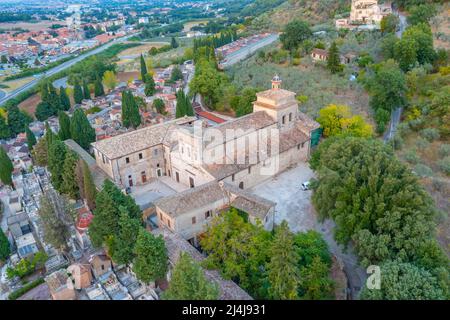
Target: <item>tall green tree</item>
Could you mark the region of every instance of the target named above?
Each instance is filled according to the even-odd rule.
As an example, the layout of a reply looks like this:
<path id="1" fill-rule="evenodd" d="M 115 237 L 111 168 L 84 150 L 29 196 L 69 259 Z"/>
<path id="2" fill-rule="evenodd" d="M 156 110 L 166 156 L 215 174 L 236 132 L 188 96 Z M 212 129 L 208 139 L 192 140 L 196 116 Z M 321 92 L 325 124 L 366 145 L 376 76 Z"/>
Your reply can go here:
<path id="1" fill-rule="evenodd" d="M 91 95 L 89 85 L 88 83 L 84 78 L 83 83 L 83 98 L 86 99 L 91 99 Z"/>
<path id="2" fill-rule="evenodd" d="M 394 60 L 391 59 L 373 66 L 373 75 L 367 79 L 366 86 L 370 95 L 370 104 L 375 112 L 375 118 L 378 126 L 377 131 L 382 132 L 384 131 L 386 123 L 388 122 L 391 111 L 399 107 L 404 107 L 406 104 L 406 93 L 407 89 L 405 75 Z"/>
<path id="3" fill-rule="evenodd" d="M 184 79 L 183 78 L 183 74 L 181 70 L 178 66 L 175 66 L 172 71 L 170 80 L 173 82 Z"/>
<path id="4" fill-rule="evenodd" d="M 34 134 L 29 128 L 30 127 L 26 127 L 26 131 L 25 129 L 27 139 L 27 143 L 29 151 L 31 152 L 31 151 L 36 143 L 37 143 L 36 138 Z"/>
<path id="5" fill-rule="evenodd" d="M 7 123 L 6 122 L 5 118 L 2 116 L 0 116 L 0 139 L 7 139 L 11 137 L 11 131 Z"/>
<path id="6" fill-rule="evenodd" d="M 11 176 L 13 169 L 13 165 L 5 150 L 1 146 L 0 148 L 0 179 L 3 184 L 12 186 L 12 180 Z"/>
<path id="7" fill-rule="evenodd" d="M 298 254 L 294 246 L 294 236 L 290 231 L 287 222 L 283 221 L 279 227 L 275 231 L 275 235 L 274 240 L 270 249 L 271 255 L 270 261 L 267 266 L 267 272 L 270 285 L 269 290 L 269 294 L 273 299 L 292 300 L 298 298 L 298 290 L 300 279 L 298 264 L 299 258 Z"/>
<path id="8" fill-rule="evenodd" d="M 315 256 L 310 264 L 300 269 L 300 279 L 298 292 L 300 297 L 305 300 L 315 300 L 332 299 L 334 294 L 333 292 L 334 288 L 334 283 L 329 276 L 330 272 L 330 268 L 326 263 L 322 261 L 320 257 Z"/>
<path id="9" fill-rule="evenodd" d="M 130 218 L 137 219 L 141 219 L 141 212 L 139 207 L 131 197 L 123 194 L 121 190 L 116 187 L 111 181 L 105 180 L 102 190 L 96 194 L 95 203 L 94 217 L 90 225 L 89 230 L 90 237 L 94 246 L 99 247 L 107 243 L 107 240 L 117 237 L 119 230 L 119 222 L 120 213 L 119 208 L 122 206 L 126 208 L 126 212 L 129 214 Z M 85 188 L 85 193 L 87 193 L 86 186 Z"/>
<path id="10" fill-rule="evenodd" d="M 185 97 L 184 92 L 183 90 L 179 90 L 176 94 L 177 101 L 176 108 L 176 118 L 179 118 L 185 116 L 187 112 L 186 100 Z"/>
<path id="11" fill-rule="evenodd" d="M 103 84 L 100 78 L 97 78 L 95 82 L 94 83 L 94 91 L 95 97 L 99 97 L 104 95 L 105 94 L 103 86 Z"/>
<path id="12" fill-rule="evenodd" d="M 68 242 L 71 237 L 70 228 L 74 221 L 74 211 L 68 202 L 55 191 L 50 189 L 48 190 L 41 196 L 39 212 L 43 226 L 44 236 L 44 240 L 57 249 L 63 251 L 68 251 Z"/>
<path id="13" fill-rule="evenodd" d="M 328 52 L 329 54 L 327 62 L 327 67 L 330 71 L 333 74 L 341 72 L 343 68 L 340 62 L 340 57 L 339 50 L 335 41 L 333 41 Z"/>
<path id="14" fill-rule="evenodd" d="M 382 32 L 385 33 L 395 33 L 400 22 L 400 20 L 397 16 L 393 14 L 389 14 L 389 15 L 383 17 L 380 23 L 380 27 Z"/>
<path id="15" fill-rule="evenodd" d="M 283 48 L 292 52 L 298 48 L 302 42 L 308 39 L 312 36 L 312 32 L 307 22 L 300 20 L 293 20 L 286 25 L 283 32 L 280 36 L 280 40 L 283 45 Z"/>
<path id="16" fill-rule="evenodd" d="M 122 125 L 128 128 L 130 127 L 137 128 L 141 123 L 141 117 L 139 111 L 139 107 L 131 91 L 124 91 L 122 94 Z"/>
<path id="17" fill-rule="evenodd" d="M 76 200 L 79 196 L 79 188 L 77 182 L 75 178 L 75 172 L 76 166 L 78 159 L 77 155 L 71 150 L 67 150 L 65 158 L 63 167 L 62 176 L 61 193 L 65 194 L 70 198 Z"/>
<path id="18" fill-rule="evenodd" d="M 64 162 L 66 155 L 67 149 L 65 145 L 61 140 L 55 139 L 48 147 L 48 168 L 51 174 L 51 181 L 56 190 L 60 191 L 62 186 L 63 178 L 62 180 Z"/>
<path id="19" fill-rule="evenodd" d="M 165 243 L 162 236 L 156 237 L 152 234 L 141 227 L 136 242 L 134 251 L 135 255 L 135 259 L 133 263 L 133 271 L 139 280 L 147 284 L 154 281 L 164 279 L 166 276 L 168 269 L 168 259 L 167 248 L 165 247 Z"/>
<path id="20" fill-rule="evenodd" d="M 81 147 L 87 150 L 90 146 L 90 143 L 94 142 L 96 137 L 95 131 L 91 126 L 85 114 L 82 109 L 77 109 L 74 113 L 70 122 L 70 130 L 72 139 L 78 143 Z"/>
<path id="21" fill-rule="evenodd" d="M 59 111 L 58 116 L 59 123 L 60 129 L 58 133 L 59 138 L 63 141 L 64 141 L 71 138 L 70 126 L 71 120 L 70 122 L 70 117 L 63 111 Z"/>
<path id="22" fill-rule="evenodd" d="M 146 74 L 145 79 L 145 87 L 144 92 L 146 96 L 152 96 L 156 91 L 155 87 L 155 83 L 152 75 L 148 74 Z"/>
<path id="23" fill-rule="evenodd" d="M 8 105 L 6 109 L 8 117 L 8 125 L 12 134 L 15 135 L 24 132 L 26 127 L 32 122 L 32 118 L 28 115 L 20 110 L 19 109 L 17 105 L 13 104 L 14 105 Z"/>
<path id="24" fill-rule="evenodd" d="M 159 98 L 158 98 L 153 101 L 153 107 L 157 112 L 161 114 L 165 114 L 166 113 L 165 108 L 165 104 L 163 100 Z"/>
<path id="25" fill-rule="evenodd" d="M 87 203 L 90 209 L 93 210 L 95 209 L 96 187 L 90 170 L 86 162 L 84 160 L 82 165 L 83 183 L 83 193 Z"/>
<path id="26" fill-rule="evenodd" d="M 70 99 L 65 88 L 62 86 L 61 85 L 59 92 L 60 102 L 61 108 L 63 111 L 67 111 L 71 108 Z"/>
<path id="27" fill-rule="evenodd" d="M 134 257 L 134 246 L 135 246 L 140 227 L 141 227 L 139 220 L 130 217 L 124 206 L 119 207 L 120 215 L 118 222 L 119 231 L 116 237 L 114 237 L 113 244 L 114 249 L 113 250 L 112 258 L 116 263 L 121 264 L 129 264 L 133 261 Z"/>
<path id="28" fill-rule="evenodd" d="M 171 41 L 171 47 L 174 48 L 178 48 L 179 45 L 174 36 L 173 38 L 172 36 Z"/>
<path id="29" fill-rule="evenodd" d="M 73 95 L 75 103 L 77 104 L 81 104 L 81 103 L 84 98 L 83 91 L 81 86 L 78 80 L 77 79 L 74 85 L 74 91 Z"/>
<path id="30" fill-rule="evenodd" d="M 402 40 L 407 40 L 415 43 L 416 50 L 417 60 L 419 64 L 433 63 L 437 57 L 436 53 L 433 46 L 433 34 L 431 28 L 428 24 L 424 23 L 420 23 L 413 26 L 408 27 L 405 31 L 402 36 Z"/>
<path id="31" fill-rule="evenodd" d="M 181 253 L 180 257 L 172 271 L 169 287 L 163 294 L 163 299 L 168 300 L 217 300 L 219 297 L 219 290 L 217 285 L 211 282 L 205 277 L 204 272 L 198 263 L 193 260 L 187 253 Z"/>
<path id="32" fill-rule="evenodd" d="M 400 68 L 405 72 L 409 71 L 414 67 L 417 62 L 417 45 L 415 40 L 411 38 L 406 37 L 395 43 L 394 49 L 394 56 L 396 61 L 398 61 Z"/>
<path id="33" fill-rule="evenodd" d="M 0 260 L 1 262 L 5 262 L 10 255 L 11 251 L 10 250 L 10 244 L 1 227 L 0 229 Z"/>
<path id="34" fill-rule="evenodd" d="M 146 76 L 148 72 L 147 69 L 147 67 L 145 61 L 145 60 L 142 54 L 141 53 L 140 60 L 140 75 L 143 82 L 147 81 L 146 80 Z"/>

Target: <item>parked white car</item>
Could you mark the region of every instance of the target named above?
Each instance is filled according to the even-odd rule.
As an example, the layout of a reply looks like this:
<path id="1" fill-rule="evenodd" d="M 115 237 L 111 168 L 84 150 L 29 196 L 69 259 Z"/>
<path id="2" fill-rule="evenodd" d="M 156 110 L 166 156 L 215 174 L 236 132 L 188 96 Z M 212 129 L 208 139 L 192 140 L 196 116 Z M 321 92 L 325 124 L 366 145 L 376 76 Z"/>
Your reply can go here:
<path id="1" fill-rule="evenodd" d="M 303 191 L 305 191 L 309 190 L 310 185 L 310 181 L 306 181 L 302 183 L 301 187 Z"/>

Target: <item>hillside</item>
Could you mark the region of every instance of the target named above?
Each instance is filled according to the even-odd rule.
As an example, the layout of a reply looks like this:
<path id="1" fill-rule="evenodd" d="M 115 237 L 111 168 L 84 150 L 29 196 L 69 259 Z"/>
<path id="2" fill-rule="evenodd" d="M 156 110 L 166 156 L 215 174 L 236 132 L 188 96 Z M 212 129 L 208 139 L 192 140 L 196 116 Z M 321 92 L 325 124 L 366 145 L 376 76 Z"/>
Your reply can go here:
<path id="1" fill-rule="evenodd" d="M 302 19 L 307 21 L 312 25 L 322 24 L 331 22 L 330 20 L 337 14 L 341 14 L 350 11 L 350 0 L 321 0 L 317 1 L 297 0 L 289 0 L 274 9 L 264 13 L 259 16 L 252 21 L 249 30 L 254 31 L 281 31 L 284 25 L 295 19 Z"/>

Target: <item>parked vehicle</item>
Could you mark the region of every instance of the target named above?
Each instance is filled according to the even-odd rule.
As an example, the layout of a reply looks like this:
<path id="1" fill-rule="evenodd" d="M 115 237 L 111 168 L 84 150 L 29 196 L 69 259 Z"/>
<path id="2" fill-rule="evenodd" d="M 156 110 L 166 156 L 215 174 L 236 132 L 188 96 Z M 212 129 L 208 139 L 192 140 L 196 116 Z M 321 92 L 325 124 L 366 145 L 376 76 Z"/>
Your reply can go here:
<path id="1" fill-rule="evenodd" d="M 302 183 L 301 187 L 303 191 L 306 191 L 310 189 L 310 181 L 306 181 Z"/>

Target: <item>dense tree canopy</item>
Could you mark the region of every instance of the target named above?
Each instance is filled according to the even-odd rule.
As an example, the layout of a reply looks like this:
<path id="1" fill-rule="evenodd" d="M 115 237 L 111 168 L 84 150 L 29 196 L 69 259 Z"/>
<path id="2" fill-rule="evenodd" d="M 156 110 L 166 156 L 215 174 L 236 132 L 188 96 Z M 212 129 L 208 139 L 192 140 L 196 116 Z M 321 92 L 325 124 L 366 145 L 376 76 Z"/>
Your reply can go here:
<path id="1" fill-rule="evenodd" d="M 286 25 L 283 32 L 280 36 L 280 40 L 283 45 L 284 49 L 291 51 L 293 51 L 298 48 L 301 43 L 312 36 L 311 30 L 307 22 L 300 20 L 293 20 Z"/>
<path id="2" fill-rule="evenodd" d="M 6 260 L 9 256 L 11 252 L 10 249 L 10 244 L 7 238 L 2 229 L 1 227 L 0 230 L 0 262 L 5 262 Z"/>
<path id="3" fill-rule="evenodd" d="M 71 138 L 80 145 L 83 149 L 89 149 L 91 143 L 95 141 L 95 130 L 91 126 L 85 114 L 82 109 L 77 109 L 74 113 L 70 122 L 70 126 Z"/>
<path id="4" fill-rule="evenodd" d="M 352 114 L 350 109 L 348 106 L 331 104 L 319 111 L 319 116 L 316 120 L 320 123 L 325 137 L 340 135 L 350 135 L 362 137 L 370 137 L 373 131 L 372 126 L 364 121 L 364 120 L 361 116 Z"/>
<path id="5" fill-rule="evenodd" d="M 393 261 L 388 261 L 381 265 L 381 285 L 380 289 L 369 289 L 365 286 L 361 293 L 361 298 L 369 300 L 428 300 L 445 299 L 444 293 L 438 283 L 438 279 L 429 272 L 424 269 L 409 263 L 405 263 Z"/>
<path id="6" fill-rule="evenodd" d="M 133 271 L 136 275 L 138 279 L 145 283 L 149 284 L 151 282 L 158 280 L 165 279 L 168 269 L 168 255 L 164 240 L 162 236 L 156 237 L 152 234 L 143 228 L 140 228 L 134 249 L 135 259 L 133 263 Z"/>
<path id="7" fill-rule="evenodd" d="M 419 254 L 418 247 L 432 236 L 434 227 L 433 218 L 436 212 L 431 199 L 424 189 L 420 186 L 416 178 L 407 167 L 394 157 L 391 150 L 379 141 L 360 138 L 346 137 L 328 141 L 319 146 L 318 154 L 319 159 L 313 157 L 311 164 L 314 169 L 318 170 L 319 182 L 313 196 L 313 201 L 321 217 L 331 217 L 336 221 L 335 238 L 340 243 L 347 244 L 351 239 L 354 243 L 356 251 L 361 259 L 363 265 L 375 264 L 385 260 L 398 258 L 405 261 L 416 259 Z"/>

